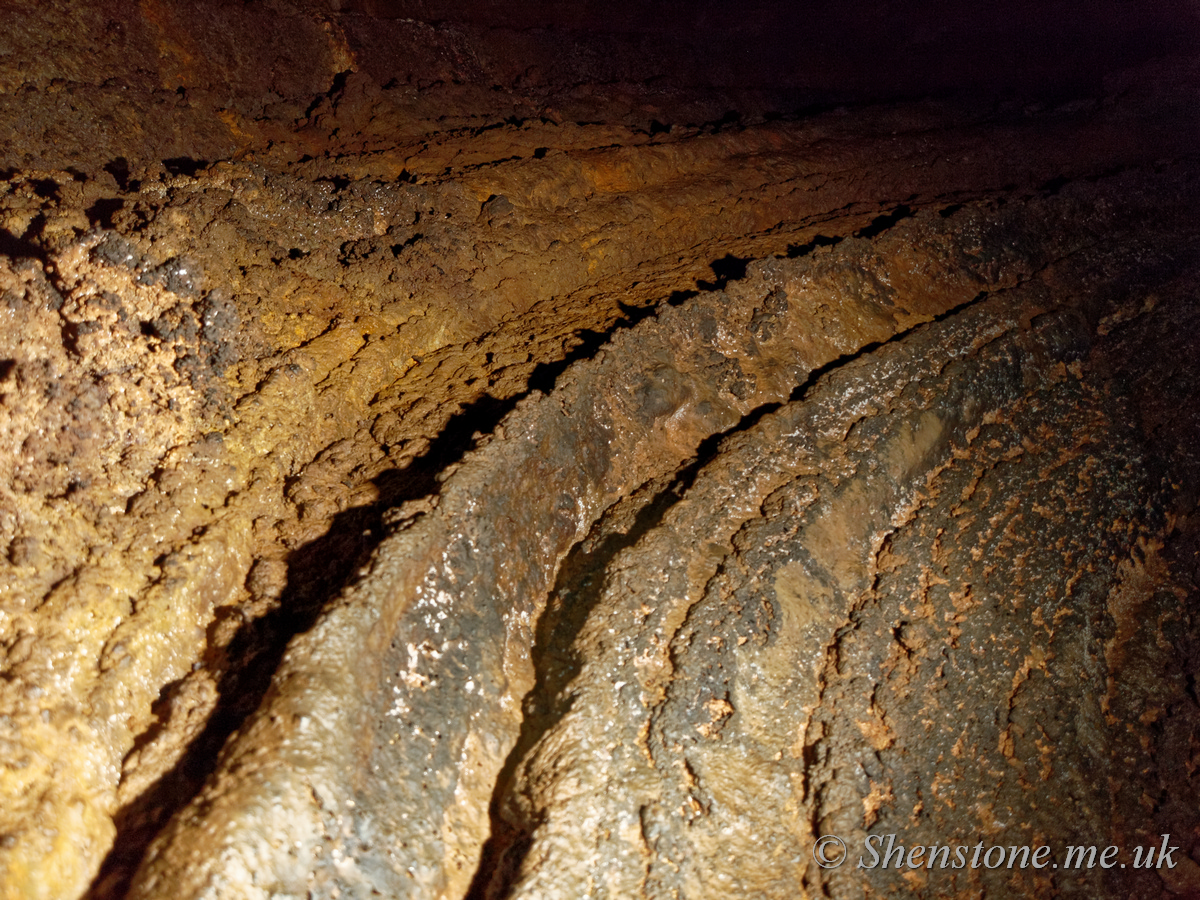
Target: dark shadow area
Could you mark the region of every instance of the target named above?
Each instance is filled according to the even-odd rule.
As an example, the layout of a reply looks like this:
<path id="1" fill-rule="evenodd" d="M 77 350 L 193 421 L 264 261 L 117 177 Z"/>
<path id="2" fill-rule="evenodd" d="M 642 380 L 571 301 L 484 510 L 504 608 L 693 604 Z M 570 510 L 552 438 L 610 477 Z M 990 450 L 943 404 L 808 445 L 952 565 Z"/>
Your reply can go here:
<path id="1" fill-rule="evenodd" d="M 163 164 L 168 173 L 179 176 L 194 177 L 209 166 L 209 161 L 187 157 L 176 157 L 163 160 Z"/>
<path id="2" fill-rule="evenodd" d="M 424 235 L 418 232 L 414 234 L 402 242 L 391 246 L 390 249 L 394 257 L 399 258 L 403 253 L 407 249 L 423 239 Z"/>
<path id="3" fill-rule="evenodd" d="M 785 256 L 790 259 L 801 258 L 810 254 L 819 248 L 835 246 L 845 238 L 838 236 L 828 236 L 819 234 L 804 244 L 789 244 Z"/>
<path id="4" fill-rule="evenodd" d="M 94 227 L 100 227 L 111 230 L 114 226 L 113 216 L 124 207 L 124 201 L 116 198 L 102 198 L 84 211 L 90 224 Z"/>
<path id="5" fill-rule="evenodd" d="M 60 197 L 59 184 L 51 179 L 34 179 L 30 184 L 35 195 L 41 199 L 46 200 L 53 200 L 57 201 Z"/>
<path id="6" fill-rule="evenodd" d="M 705 291 L 713 291 L 724 290 L 730 281 L 740 280 L 745 277 L 750 258 L 740 258 L 728 253 L 726 256 L 711 262 L 710 267 L 716 277 L 713 281 L 708 281 L 697 279 L 696 283 L 698 288 Z"/>
<path id="7" fill-rule="evenodd" d="M 1056 195 L 1064 186 L 1070 182 L 1070 179 L 1063 175 L 1059 175 L 1043 183 L 1038 189 L 1045 197 L 1051 197 Z"/>
<path id="8" fill-rule="evenodd" d="M 874 218 L 870 224 L 853 233 L 855 238 L 870 239 L 878 236 L 903 220 L 915 216 L 915 211 L 907 205 L 900 205 L 890 213 L 880 215 Z"/>
<path id="9" fill-rule="evenodd" d="M 690 299 L 699 295 L 699 291 L 693 290 L 676 290 L 671 293 L 665 302 L 671 306 L 678 306 Z"/>
<path id="10" fill-rule="evenodd" d="M 45 217 L 39 214 L 23 236 L 18 236 L 0 227 L 0 256 L 6 256 L 14 260 L 29 259 L 44 261 L 45 255 L 35 242 L 36 237 L 40 234 L 45 224 Z"/>
<path id="11" fill-rule="evenodd" d="M 128 160 L 124 157 L 118 157 L 102 167 L 104 171 L 111 175 L 117 183 L 119 190 L 126 191 L 132 188 L 136 190 L 137 186 L 136 182 L 131 182 L 130 177 L 131 172 Z"/>
<path id="12" fill-rule="evenodd" d="M 711 122 L 704 123 L 700 128 L 713 134 L 717 134 L 726 129 L 739 125 L 742 120 L 742 114 L 736 110 L 728 110 L 719 118 Z"/>
<path id="13" fill-rule="evenodd" d="M 351 183 L 350 179 L 343 176 L 334 175 L 315 179 L 315 182 L 319 184 L 321 183 L 328 184 L 337 192 L 341 192 L 347 189 Z"/>

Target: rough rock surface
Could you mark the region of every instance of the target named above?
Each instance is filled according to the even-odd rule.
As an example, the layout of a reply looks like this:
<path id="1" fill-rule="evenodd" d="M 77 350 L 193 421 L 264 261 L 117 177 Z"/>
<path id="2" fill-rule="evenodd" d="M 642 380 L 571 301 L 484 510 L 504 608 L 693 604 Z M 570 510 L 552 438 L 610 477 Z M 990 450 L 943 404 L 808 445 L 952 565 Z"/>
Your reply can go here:
<path id="1" fill-rule="evenodd" d="M 863 39 L 858 64 L 824 48 L 803 67 L 766 52 L 714 54 L 712 23 L 727 25 L 725 51 L 783 46 L 792 27 L 763 27 L 770 3 L 737 25 L 712 8 L 650 25 L 635 13 L 475 7 L 150 2 L 7 8 L 0 72 L 0 416 L 0 897 L 607 896 L 1168 896 L 1200 891 L 1196 675 L 1200 413 L 1191 338 L 1197 327 L 1197 66 L 1186 36 L 1196 17 L 1150 6 L 1118 41 L 1119 9 L 1086 9 L 1104 37 L 1016 73 L 973 70 L 969 17 L 942 9 L 939 31 Z M 1167 832 L 1182 848 L 1174 870 L 891 872 L 817 868 L 810 851 L 818 835 L 894 835 L 906 845 L 975 842 L 1148 845 Z M 987 76 L 994 90 L 1026 99 L 902 100 Z M 943 56 L 883 80 L 890 59 L 931 42 Z M 850 25 L 825 12 L 820 26 L 832 41 Z M 1019 45 L 998 30 L 997 59 Z"/>
<path id="2" fill-rule="evenodd" d="M 595 360 L 571 367 L 548 396 L 526 399 L 428 500 L 397 511 L 401 532 L 381 543 L 374 563 L 313 631 L 294 641 L 262 708 L 224 754 L 221 772 L 153 847 L 132 896 L 259 896 L 328 893 L 459 896 L 471 878 L 488 825 L 484 792 L 510 761 L 491 850 L 501 865 L 479 869 L 483 896 L 789 895 L 798 883 L 822 890 L 805 848 L 825 830 L 851 838 L 872 825 L 913 844 L 999 833 L 996 822 L 1033 803 L 1019 842 L 1097 843 L 1111 836 L 1106 778 L 1079 797 L 1080 766 L 1117 777 L 1126 717 L 1102 725 L 1102 689 L 1083 662 L 1128 639 L 1064 621 L 1102 616 L 1162 547 L 1164 486 L 1148 484 L 1123 405 L 1080 367 L 1101 321 L 1131 321 L 1146 304 L 1129 283 L 1170 286 L 1197 271 L 1189 192 L 1177 202 L 1121 178 L 1122 205 L 1079 229 L 1078 191 L 1010 213 L 969 209 L 917 217 L 869 243 L 859 238 L 799 260 L 758 264 L 725 291 L 703 294 L 615 336 Z M 1059 713 L 1073 724 L 1048 737 L 1026 716 L 1063 693 L 1063 680 L 1093 697 Z M 1074 802 L 1094 811 L 1063 828 L 1061 807 Z M 679 471 L 714 434 L 739 433 Z M 1098 262 L 1124 255 L 1117 277 L 1097 280 Z M 848 869 L 829 888 L 852 897 L 857 873 Z M 901 324 L 936 316 L 943 321 L 897 337 Z M 542 614 L 557 569 L 574 544 L 549 610 Z M 796 389 L 825 365 L 832 371 L 809 392 Z M 976 703 L 989 713 L 964 720 L 953 711 Z M 1034 897 L 1046 894 L 1045 880 L 1015 886 Z M 1162 599 L 1181 600 L 1160 570 Z M 846 361 L 856 343 L 883 345 Z M 1044 523 L 1032 536 L 1019 524 L 1028 516 Z M 1138 238 L 1110 226 L 1138 221 Z M 606 507 L 598 532 L 579 542 Z M 978 245 L 1008 250 L 975 257 Z"/>
<path id="3" fill-rule="evenodd" d="M 539 682 L 526 701 L 521 740 L 497 804 L 496 869 L 482 868 L 483 897 L 791 895 L 802 884 L 811 895 L 858 896 L 900 886 L 934 895 L 1076 895 L 1072 883 L 1003 872 L 822 871 L 808 851 L 827 832 L 861 849 L 868 834 L 896 835 L 904 845 L 973 844 L 980 837 L 1020 844 L 1107 842 L 1128 761 L 1118 753 L 1133 709 L 1157 722 L 1179 700 L 1126 674 L 1127 643 L 1150 621 L 1137 656 L 1169 666 L 1165 631 L 1186 592 L 1162 564 L 1162 503 L 1172 492 L 1147 478 L 1145 456 L 1127 423 L 1129 401 L 1088 378 L 1089 322 L 1065 301 L 1069 286 L 1058 280 L 1052 292 L 1044 283 L 1008 290 L 837 368 L 801 396 L 720 444 L 715 457 L 611 511 L 565 565 L 535 644 Z M 1137 786 L 1194 808 L 1196 785 L 1144 773 Z M 1156 839 L 1153 824 L 1121 822 L 1123 839 Z M 1120 887 L 1141 897 L 1156 893 L 1152 880 Z M 1091 871 L 1077 896 L 1103 893 Z M 1109 682 L 1086 663 L 1102 656 Z M 1182 822 L 1163 816 L 1162 830 L 1178 833 Z"/>

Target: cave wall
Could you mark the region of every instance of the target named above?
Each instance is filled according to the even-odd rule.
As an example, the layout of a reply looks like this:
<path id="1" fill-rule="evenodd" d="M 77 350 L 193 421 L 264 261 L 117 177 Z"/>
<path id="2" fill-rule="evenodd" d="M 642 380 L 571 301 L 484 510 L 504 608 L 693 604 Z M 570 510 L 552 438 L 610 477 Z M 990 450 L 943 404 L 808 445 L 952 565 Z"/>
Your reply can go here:
<path id="1" fill-rule="evenodd" d="M 509 896 L 862 896 L 904 887 L 929 896 L 1169 896 L 1200 890 L 1195 772 L 1196 376 L 1190 346 L 1196 314 L 1197 11 L 1177 5 L 934 6 L 917 16 L 882 3 L 856 12 L 827 6 L 612 5 L 147 3 L 6 5 L 0 87 L 0 652 L 0 891 L 4 897 Z M 1184 850 L 1172 871 L 909 877 L 815 866 L 811 842 L 828 831 L 859 847 L 869 834 L 899 834 L 905 842 L 1146 843 L 1168 831 Z"/>

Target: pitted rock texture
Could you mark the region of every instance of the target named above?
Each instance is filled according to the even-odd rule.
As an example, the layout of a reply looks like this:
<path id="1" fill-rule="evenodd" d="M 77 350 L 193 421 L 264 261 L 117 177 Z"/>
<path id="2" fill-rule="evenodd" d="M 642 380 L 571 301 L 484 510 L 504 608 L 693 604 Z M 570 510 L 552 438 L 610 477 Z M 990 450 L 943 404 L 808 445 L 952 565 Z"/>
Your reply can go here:
<path id="1" fill-rule="evenodd" d="M 809 854 L 817 836 L 837 833 L 859 854 L 868 835 L 895 835 L 905 845 L 974 844 L 997 834 L 1010 843 L 1104 844 L 1112 834 L 1111 785 L 1126 775 L 1126 761 L 1111 751 L 1124 740 L 1125 719 L 1104 720 L 1105 682 L 1078 676 L 1114 644 L 1101 625 L 1116 596 L 1148 588 L 1147 566 L 1164 576 L 1153 537 L 1164 523 L 1145 476 L 1145 459 L 1125 423 L 1128 408 L 1086 382 L 1087 324 L 1076 315 L 1045 312 L 1045 293 L 1027 288 L 1006 293 L 837 369 L 799 398 L 722 444 L 713 460 L 648 497 L 626 501 L 638 512 L 615 511 L 565 565 L 535 649 L 540 684 L 528 697 L 521 741 L 497 807 L 496 867 L 481 867 L 481 897 L 788 896 L 801 884 L 810 895 L 872 896 L 900 888 L 930 895 L 1095 896 L 1102 892 L 1092 871 L 1079 892 L 1069 881 L 1003 872 L 821 870 Z M 1183 598 L 1169 581 L 1156 581 L 1164 616 Z M 1136 706 L 1160 699 L 1145 684 L 1125 697 Z M 1149 897 L 1162 889 L 1153 877 L 1129 888 Z"/>
<path id="2" fill-rule="evenodd" d="M 1075 17 L 988 7 L 935 10 L 913 24 L 884 3 L 859 41 L 839 10 L 783 21 L 779 5 L 673 5 L 652 22 L 641 8 L 160 0 L 6 8 L 0 43 L 0 590 L 0 898 L 677 896 L 1185 896 L 1200 889 L 1195 786 L 1200 392 L 1195 356 L 1198 116 L 1194 10 L 1080 5 Z M 825 831 L 919 842 L 990 840 L 1147 844 L 1168 830 L 1183 849 L 1176 870 L 1059 876 L 821 871 L 811 863 L 812 839 Z M 1070 49 L 1026 57 L 1039 40 Z"/>
<path id="3" fill-rule="evenodd" d="M 1160 509 L 1139 477 L 1136 442 L 1108 419 L 1123 412 L 1079 368 L 1102 322 L 1129 321 L 1145 306 L 1127 287 L 1189 277 L 1197 262 L 1185 204 L 1174 208 L 1148 183 L 1123 178 L 1127 197 L 1145 201 L 1138 237 L 1079 222 L 1076 192 L 1011 213 L 972 209 L 915 217 L 872 243 L 858 239 L 801 260 L 760 263 L 724 291 L 694 297 L 616 335 L 595 359 L 567 369 L 549 396 L 528 398 L 444 482 L 438 496 L 397 511 L 398 534 L 383 541 L 361 580 L 311 632 L 294 640 L 262 708 L 225 752 L 221 772 L 151 848 L 132 896 L 264 896 L 304 892 L 457 897 L 474 881 L 481 896 L 789 894 L 799 883 L 819 892 L 822 878 L 803 863 L 756 868 L 756 858 L 799 860 L 829 819 L 849 836 L 879 822 L 884 799 L 930 797 L 928 830 L 987 831 L 998 814 L 988 805 L 963 818 L 936 818 L 934 769 L 888 774 L 886 751 L 955 758 L 956 743 L 894 725 L 872 690 L 847 754 L 877 753 L 875 791 L 853 805 L 877 804 L 861 822 L 838 819 L 841 764 L 824 718 L 834 676 L 822 670 L 851 650 L 834 639 L 883 606 L 865 653 L 930 651 L 932 684 L 913 687 L 927 704 L 950 663 L 976 674 L 952 689 L 956 704 L 978 683 L 982 704 L 1013 704 L 1009 685 L 1058 653 L 1025 629 L 1005 644 L 981 599 L 1051 621 L 1077 589 L 1084 618 L 1118 587 L 1118 562 L 1164 529 Z M 991 519 L 975 541 L 999 543 L 976 573 L 983 549 L 966 547 L 964 560 L 910 570 L 896 561 L 905 540 L 940 546 L 947 524 L 920 518 L 957 460 L 991 455 L 974 477 Z M 1035 564 L 1047 581 L 1025 585 L 1026 558 L 995 535 L 1003 510 L 1030 509 L 1058 525 L 1036 539 L 1061 555 Z M 987 718 L 972 752 L 999 752 L 1030 768 L 1029 745 Z M 983 606 L 970 630 L 994 671 L 969 654 L 945 661 L 972 606 Z M 1064 764 L 1065 782 L 1038 784 L 1037 801 L 1058 817 L 1079 768 Z M 1099 809 L 1056 837 L 1107 837 L 1110 811 Z M 489 822 L 482 787 L 500 781 L 488 861 L 476 871 Z M 629 545 L 607 570 L 578 566 L 607 541 Z M 718 433 L 735 431 L 713 458 L 678 469 Z M 897 569 L 934 592 L 945 610 L 886 576 Z M 1030 467 L 993 487 L 982 475 L 1015 459 Z M 1089 646 L 1061 651 L 1075 688 Z M 876 679 L 908 698 L 891 657 Z M 982 783 L 964 768 L 955 783 L 962 796 L 976 797 Z M 810 397 L 792 395 L 820 367 L 832 368 Z M 607 507 L 619 523 L 578 544 Z M 901 324 L 938 315 L 945 321 L 897 338 Z M 1075 504 L 1056 509 L 1047 495 L 1070 484 Z M 1096 281 L 1097 262 L 1117 258 L 1119 275 Z M 949 634 L 922 634 L 923 622 L 946 618 Z M 754 815 L 763 806 L 779 812 L 778 829 Z M 1026 448 L 1040 432 L 1066 443 Z M 851 897 L 855 886 L 830 878 L 829 888 Z M 883 346 L 841 359 L 857 342 Z M 730 833 L 741 831 L 744 856 L 732 852 Z M 1087 760 L 1068 734 L 1062 752 Z M 970 255 L 978 240 L 1001 254 Z M 958 486 L 960 515 L 972 493 Z"/>

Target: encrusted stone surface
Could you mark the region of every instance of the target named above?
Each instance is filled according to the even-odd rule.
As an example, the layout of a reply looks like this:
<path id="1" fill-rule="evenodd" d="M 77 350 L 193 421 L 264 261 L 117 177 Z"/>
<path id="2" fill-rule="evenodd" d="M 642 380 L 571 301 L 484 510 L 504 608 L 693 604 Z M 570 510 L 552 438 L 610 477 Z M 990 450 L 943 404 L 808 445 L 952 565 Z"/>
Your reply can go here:
<path id="1" fill-rule="evenodd" d="M 738 14 L 680 8 L 652 22 L 634 10 L 477 4 L 52 3 L 7 11 L 0 47 L 0 449 L 0 898 L 677 896 L 1184 896 L 1200 890 L 1195 622 L 1200 444 L 1196 233 L 1196 16 L 1148 3 L 1134 22 L 1105 5 L 1054 27 L 1027 9 L 1025 23 L 1072 48 L 990 76 L 997 95 L 903 101 L 978 80 L 1016 48 L 1007 7 L 931 13 L 908 28 L 882 3 L 870 37 L 843 47 L 841 13 L 782 23 L 765 2 Z M 861 841 L 1150 844 L 1169 831 L 1184 860 L 1170 872 L 1033 873 L 819 870 L 811 841 L 828 831 Z M 797 62 L 796 29 L 828 38 Z M 981 21 L 991 28 L 987 58 L 973 51 Z"/>
<path id="2" fill-rule="evenodd" d="M 819 869 L 809 851 L 823 833 L 842 836 L 857 863 L 868 835 L 894 836 L 904 845 L 1102 844 L 1115 841 L 1113 785 L 1132 780 L 1122 755 L 1129 715 L 1113 715 L 1112 701 L 1158 713 L 1184 698 L 1126 680 L 1127 642 L 1147 624 L 1163 645 L 1139 654 L 1168 665 L 1170 648 L 1158 627 L 1178 616 L 1187 591 L 1160 560 L 1165 492 L 1147 478 L 1145 455 L 1128 425 L 1128 401 L 1088 377 L 1089 323 L 1074 311 L 1048 312 L 1048 290 L 1032 286 L 1008 291 L 840 367 L 803 395 L 721 445 L 712 461 L 660 488 L 607 517 L 564 567 L 535 647 L 540 683 L 527 698 L 523 733 L 497 804 L 500 828 L 491 850 L 496 865 L 481 868 L 481 897 L 794 895 L 800 885 L 811 895 L 861 896 L 924 888 L 934 896 L 973 896 L 979 889 L 1012 896 L 1095 896 L 1104 888 L 1091 871 L 1080 889 L 1047 873 Z M 1149 777 L 1136 784 L 1194 804 L 1195 785 Z M 1154 826 L 1140 822 L 1133 831 L 1115 830 L 1125 843 L 1154 841 Z M 1153 875 L 1124 889 L 1149 897 L 1163 888 Z M 1104 658 L 1110 681 L 1089 661 Z"/>
<path id="3" fill-rule="evenodd" d="M 1074 691 L 1089 685 L 1079 661 L 1097 646 L 1049 647 L 1041 628 L 1063 610 L 1089 621 L 1118 587 L 1118 562 L 1162 530 L 1128 430 L 1108 421 L 1122 412 L 1079 368 L 1101 319 L 1135 316 L 1143 299 L 1122 295 L 1132 281 L 1163 282 L 1195 270 L 1194 236 L 1163 227 L 1178 221 L 1153 187 L 1126 181 L 1127 200 L 1151 201 L 1158 224 L 1136 238 L 1100 226 L 1073 231 L 1081 200 L 1072 194 L 1010 214 L 971 209 L 904 222 L 871 244 L 859 239 L 802 260 L 756 264 L 726 291 L 700 295 L 616 335 L 594 360 L 569 368 L 549 396 L 528 398 L 444 481 L 437 497 L 399 510 L 400 532 L 382 543 L 361 581 L 313 631 L 294 640 L 262 709 L 225 752 L 221 772 L 153 847 L 132 896 L 234 896 L 331 892 L 461 896 L 476 871 L 488 828 L 486 791 L 523 738 L 499 811 L 492 851 L 501 866 L 480 868 L 483 895 L 778 894 L 821 881 L 802 861 L 819 825 L 855 836 L 881 818 L 842 820 L 844 760 L 875 750 L 876 799 L 910 803 L 920 831 L 985 833 L 1015 800 L 979 778 L 980 758 L 938 783 L 935 757 L 995 753 L 1030 768 L 1034 734 L 1014 752 L 1012 691 L 1053 658 Z M 605 508 L 629 494 L 643 510 L 613 513 L 625 529 L 648 530 L 647 516 L 664 519 L 601 570 L 592 562 L 555 590 L 549 619 L 541 616 L 560 563 Z M 956 718 L 930 737 L 917 712 L 935 700 L 948 665 L 969 674 L 944 702 L 988 709 L 978 736 Z M 1091 740 L 1061 735 L 1063 784 L 1039 784 L 1033 794 L 1057 821 Z M 1049 520 L 1034 546 L 1056 547 L 1050 559 L 1030 561 L 1005 543 L 1005 513 Z M 833 677 L 859 644 L 894 698 Z M 740 430 L 698 472 L 670 477 L 711 435 Z M 1107 835 L 1108 809 L 1071 823 L 1094 841 Z M 990 523 L 951 551 L 942 534 L 978 518 Z M 1029 825 L 1026 838 L 1076 838 L 1050 819 Z M 1025 627 L 1007 638 L 990 616 L 1024 609 Z M 834 362 L 833 373 L 803 398 L 788 399 L 814 370 Z M 1096 262 L 1124 254 L 1128 268 L 1097 284 Z M 573 552 L 586 559 L 622 528 L 601 529 Z M 842 703 L 863 727 L 831 742 Z M 942 322 L 897 339 L 900 323 L 950 313 Z M 889 749 L 923 761 L 891 775 Z M 917 707 L 893 725 L 888 710 L 913 697 Z M 1009 249 L 999 256 L 971 256 L 975 242 Z M 855 343 L 884 345 L 844 363 Z M 985 808 L 967 803 L 984 789 L 998 796 Z M 573 621 L 578 635 L 560 634 L 554 616 Z M 945 511 L 931 501 L 945 492 L 959 504 Z M 937 818 L 959 800 L 970 815 Z M 755 858 L 793 860 L 761 871 Z M 1100 716 L 1073 703 L 1062 715 Z M 732 853 L 731 832 L 743 834 L 742 854 Z M 1076 572 L 1103 563 L 1082 585 Z"/>

